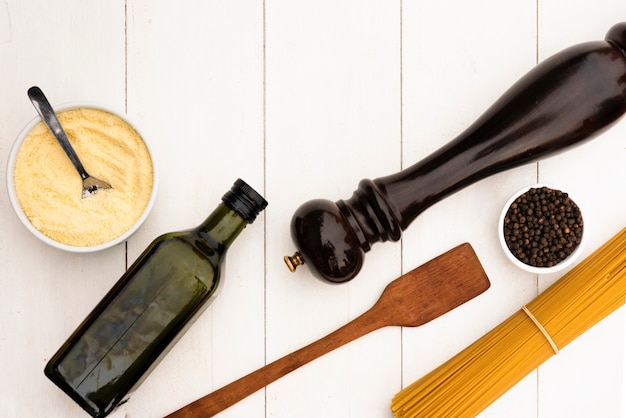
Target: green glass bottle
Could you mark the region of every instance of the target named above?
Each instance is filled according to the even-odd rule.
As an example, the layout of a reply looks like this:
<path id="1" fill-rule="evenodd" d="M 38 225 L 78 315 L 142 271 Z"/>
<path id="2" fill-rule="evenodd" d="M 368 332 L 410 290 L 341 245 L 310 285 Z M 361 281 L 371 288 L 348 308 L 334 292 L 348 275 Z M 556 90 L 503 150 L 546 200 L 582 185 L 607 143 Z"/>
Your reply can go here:
<path id="1" fill-rule="evenodd" d="M 220 283 L 221 264 L 228 248 L 245 227 L 267 206 L 267 202 L 240 178 L 223 197 L 222 202 L 202 224 L 191 230 L 165 234 L 155 239 L 138 258 L 51 359 L 44 369 L 46 376 L 50 379 L 93 417 L 104 417 L 120 404 L 166 352 L 182 333 L 213 297 Z"/>

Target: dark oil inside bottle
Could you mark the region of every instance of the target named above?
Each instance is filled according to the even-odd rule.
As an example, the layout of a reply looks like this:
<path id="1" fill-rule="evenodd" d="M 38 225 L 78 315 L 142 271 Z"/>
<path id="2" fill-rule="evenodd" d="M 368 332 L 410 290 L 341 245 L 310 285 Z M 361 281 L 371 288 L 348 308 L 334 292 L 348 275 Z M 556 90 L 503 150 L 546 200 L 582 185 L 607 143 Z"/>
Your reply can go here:
<path id="1" fill-rule="evenodd" d="M 64 345 L 46 367 L 45 374 L 94 417 L 105 416 L 120 402 L 176 337 L 193 315 L 215 291 L 219 277 L 218 262 L 207 262 L 207 254 L 201 252 L 190 242 L 181 237 L 171 235 L 156 241 L 133 265 Z"/>

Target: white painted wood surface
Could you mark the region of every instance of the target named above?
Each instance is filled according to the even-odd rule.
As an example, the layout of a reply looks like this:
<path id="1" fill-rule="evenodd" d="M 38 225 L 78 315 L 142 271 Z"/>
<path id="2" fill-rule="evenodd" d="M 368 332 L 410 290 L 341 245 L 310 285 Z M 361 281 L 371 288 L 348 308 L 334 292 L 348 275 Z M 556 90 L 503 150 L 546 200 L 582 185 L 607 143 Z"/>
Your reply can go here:
<path id="1" fill-rule="evenodd" d="M 158 234 L 200 224 L 237 177 L 242 177 L 268 198 L 270 206 L 231 248 L 221 295 L 134 394 L 112 417 L 159 417 L 334 330 L 370 307 L 390 280 L 465 240 L 473 244 L 492 282 L 490 291 L 431 323 L 415 329 L 388 328 L 376 332 L 311 363 L 223 412 L 220 417 L 391 417 L 388 404 L 395 393 L 457 353 L 521 307 L 561 276 L 536 277 L 517 270 L 503 258 L 496 236 L 496 217 L 509 194 L 537 180 L 559 185 L 574 195 L 585 210 L 589 253 L 626 225 L 626 195 L 622 189 L 626 171 L 626 122 L 621 122 L 593 142 L 545 161 L 502 173 L 465 189 L 424 212 L 405 233 L 402 242 L 374 246 L 359 277 L 347 284 L 332 287 L 313 278 L 305 268 L 289 274 L 281 258 L 294 250 L 289 234 L 290 216 L 301 203 L 319 197 L 335 200 L 349 197 L 360 179 L 380 177 L 410 165 L 455 137 L 515 81 L 539 61 L 575 43 L 603 38 L 609 27 L 626 18 L 625 1 L 489 0 L 315 1 L 156 1 L 142 0 L 80 1 L 6 0 L 0 4 L 0 298 L 0 417 L 82 417 L 86 414 L 42 375 L 45 363 L 122 273 L 126 265 Z M 25 94 L 31 85 L 40 85 L 55 104 L 80 100 L 95 101 L 124 111 L 140 124 L 156 155 L 160 185 L 156 207 L 143 227 L 127 244 L 94 255 L 68 254 L 49 247 L 30 236 L 11 210 L 5 185 L 6 163 L 13 140 L 35 113 Z M 620 309 L 518 384 L 484 412 L 483 417 L 625 417 L 625 312 Z"/>

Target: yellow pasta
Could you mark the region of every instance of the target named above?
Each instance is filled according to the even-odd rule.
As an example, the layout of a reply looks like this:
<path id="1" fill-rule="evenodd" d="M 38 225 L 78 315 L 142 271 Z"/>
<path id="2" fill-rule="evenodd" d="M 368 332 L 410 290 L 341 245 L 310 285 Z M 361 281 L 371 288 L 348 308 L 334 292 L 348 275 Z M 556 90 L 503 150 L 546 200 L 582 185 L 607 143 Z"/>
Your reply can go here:
<path id="1" fill-rule="evenodd" d="M 625 303 L 626 299 L 626 227 L 527 305 L 450 360 L 396 394 L 392 400 L 391 408 L 395 417 L 403 418 L 418 417 L 444 417 L 476 416 L 499 397 L 561 349 Z"/>

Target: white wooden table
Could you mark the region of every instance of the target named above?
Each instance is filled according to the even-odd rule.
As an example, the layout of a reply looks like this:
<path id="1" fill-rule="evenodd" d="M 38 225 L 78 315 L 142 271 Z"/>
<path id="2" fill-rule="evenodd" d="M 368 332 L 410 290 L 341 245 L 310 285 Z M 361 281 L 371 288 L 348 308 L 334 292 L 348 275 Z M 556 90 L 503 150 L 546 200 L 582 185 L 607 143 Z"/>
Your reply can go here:
<path id="1" fill-rule="evenodd" d="M 112 417 L 160 417 L 334 330 L 369 308 L 390 280 L 464 241 L 472 243 L 493 284 L 485 294 L 421 328 L 385 328 L 314 361 L 223 412 L 222 417 L 390 417 L 391 396 L 478 339 L 561 276 L 538 277 L 519 271 L 506 260 L 496 238 L 497 216 L 508 195 L 537 180 L 562 186 L 584 207 L 588 240 L 586 256 L 626 225 L 626 120 L 586 145 L 541 162 L 505 172 L 471 186 L 427 210 L 408 228 L 401 242 L 376 245 L 369 253 L 362 273 L 349 284 L 333 286 L 318 281 L 304 268 L 292 275 L 281 259 L 295 250 L 289 235 L 290 217 L 299 205 L 317 196 L 333 200 L 349 197 L 360 179 L 381 177 L 407 167 L 455 137 L 512 84 L 539 61 L 578 42 L 601 39 L 612 25 L 626 18 L 626 1 L 489 0 L 313 1 L 160 1 L 138 0 L 82 1 L 6 0 L 0 3 L 0 410 L 0 417 L 85 417 L 84 412 L 42 375 L 45 363 L 141 251 L 160 233 L 192 227 L 203 221 L 238 176 L 244 179 L 268 198 L 269 208 L 240 237 L 228 255 L 226 275 L 220 296 L 133 395 Z M 97 254 L 82 255 L 58 251 L 38 241 L 21 225 L 10 207 L 6 190 L 6 165 L 12 141 L 35 113 L 25 93 L 31 85 L 39 85 L 55 104 L 80 100 L 95 101 L 128 113 L 140 126 L 155 152 L 160 180 L 158 200 L 146 224 L 125 244 Z M 484 417 L 625 417 L 625 312 L 621 308 L 518 384 L 484 412 Z"/>

